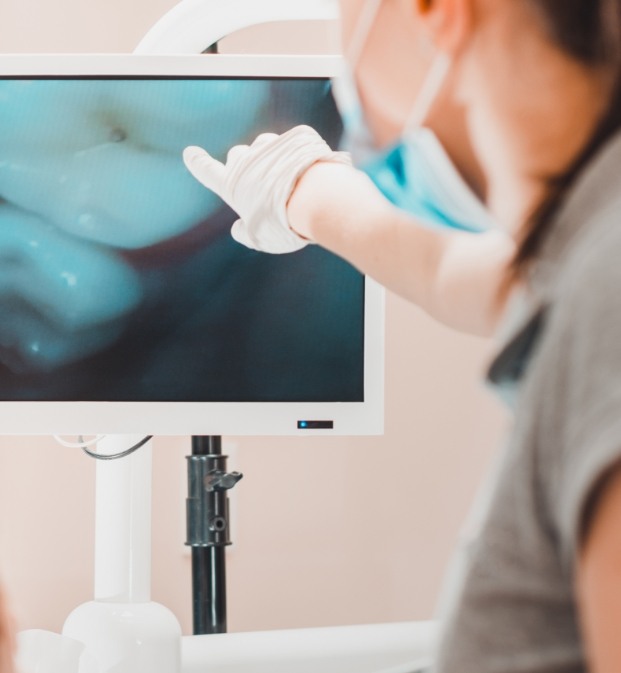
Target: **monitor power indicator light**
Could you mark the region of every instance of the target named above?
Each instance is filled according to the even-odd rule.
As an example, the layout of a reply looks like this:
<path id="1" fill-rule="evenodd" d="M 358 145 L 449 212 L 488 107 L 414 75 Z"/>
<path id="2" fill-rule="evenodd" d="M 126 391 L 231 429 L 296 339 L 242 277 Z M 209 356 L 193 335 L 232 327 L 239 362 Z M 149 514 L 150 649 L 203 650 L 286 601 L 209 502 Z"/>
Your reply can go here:
<path id="1" fill-rule="evenodd" d="M 334 429 L 334 421 L 328 420 L 299 420 L 297 423 L 297 428 L 305 430 L 316 429 Z"/>

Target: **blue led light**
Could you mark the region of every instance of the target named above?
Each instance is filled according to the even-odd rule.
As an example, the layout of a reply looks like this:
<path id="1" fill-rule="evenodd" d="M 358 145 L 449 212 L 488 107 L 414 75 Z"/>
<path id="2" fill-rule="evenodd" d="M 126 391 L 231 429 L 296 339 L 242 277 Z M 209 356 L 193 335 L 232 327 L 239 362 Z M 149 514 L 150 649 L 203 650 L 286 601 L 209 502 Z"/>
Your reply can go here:
<path id="1" fill-rule="evenodd" d="M 307 422 L 305 421 L 301 421 L 300 423 L 300 427 L 302 428 L 306 428 L 307 426 Z"/>

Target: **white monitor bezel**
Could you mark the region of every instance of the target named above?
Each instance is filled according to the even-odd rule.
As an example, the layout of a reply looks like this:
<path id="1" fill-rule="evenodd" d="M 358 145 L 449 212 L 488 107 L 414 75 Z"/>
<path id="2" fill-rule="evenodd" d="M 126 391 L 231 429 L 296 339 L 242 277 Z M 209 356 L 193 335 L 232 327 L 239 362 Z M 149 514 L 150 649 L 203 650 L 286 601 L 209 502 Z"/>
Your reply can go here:
<path id="1" fill-rule="evenodd" d="M 207 435 L 375 435 L 383 433 L 384 399 L 384 291 L 375 281 L 365 277 L 364 394 L 364 402 L 317 403 L 279 402 L 50 402 L 0 401 L 0 434 L 100 434 Z M 206 76 L 257 77 L 338 77 L 342 71 L 342 59 L 333 56 L 159 55 L 6 54 L 0 56 L 0 78 L 16 76 L 31 77 L 75 76 L 184 77 Z M 300 429 L 297 424 L 302 421 L 333 421 L 333 429 Z"/>

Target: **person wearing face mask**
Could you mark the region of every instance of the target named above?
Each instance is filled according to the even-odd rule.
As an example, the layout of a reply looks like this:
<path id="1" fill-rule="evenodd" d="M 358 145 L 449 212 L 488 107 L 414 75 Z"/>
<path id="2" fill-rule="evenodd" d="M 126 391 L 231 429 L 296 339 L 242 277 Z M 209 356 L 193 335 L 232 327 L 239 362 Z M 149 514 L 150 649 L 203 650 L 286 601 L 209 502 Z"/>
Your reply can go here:
<path id="1" fill-rule="evenodd" d="M 230 203 L 240 216 L 232 232 L 237 241 L 273 254 L 296 250 L 312 242 L 328 248 L 446 322 L 459 328 L 487 334 L 501 326 L 498 351 L 487 377 L 512 403 L 516 420 L 471 523 L 469 544 L 458 553 L 441 603 L 443 633 L 433 673 L 617 673 L 621 668 L 617 623 L 621 612 L 621 372 L 621 226 L 621 0 L 386 0 L 412 28 L 413 74 L 423 62 L 425 74 L 404 135 L 409 147 L 420 150 L 420 126 L 432 120 L 434 102 L 446 97 L 463 106 L 465 131 L 482 171 L 486 205 L 499 229 L 476 235 L 424 226 L 418 218 L 390 204 L 367 175 L 349 165 L 348 156 L 334 151 L 309 127 L 297 127 L 281 135 L 263 134 L 251 145 L 232 149 L 225 164 L 217 163 L 202 148 L 187 148 L 183 157 L 195 177 Z M 368 110 L 374 93 L 361 79 L 359 90 Z M 391 43 L 387 38 L 386 49 L 386 79 L 396 79 L 390 65 Z M 400 80 L 403 91 L 410 91 L 409 60 Z M 353 10 L 353 0 L 343 3 L 344 12 Z"/>

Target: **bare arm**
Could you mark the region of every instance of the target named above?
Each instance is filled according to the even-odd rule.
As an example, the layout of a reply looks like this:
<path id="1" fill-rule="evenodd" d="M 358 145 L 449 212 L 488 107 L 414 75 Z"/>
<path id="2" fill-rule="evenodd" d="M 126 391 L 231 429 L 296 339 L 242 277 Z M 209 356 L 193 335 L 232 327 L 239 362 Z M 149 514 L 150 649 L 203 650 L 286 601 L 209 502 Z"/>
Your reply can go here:
<path id="1" fill-rule="evenodd" d="M 581 550 L 577 579 L 581 619 L 588 652 L 590 673 L 618 673 L 621 669 L 621 640 L 618 635 L 621 617 L 621 467 L 617 467 L 605 482 L 593 507 Z"/>
<path id="2" fill-rule="evenodd" d="M 434 230 L 420 225 L 416 220 L 391 206 L 383 197 L 365 174 L 335 163 L 317 163 L 306 172 L 298 184 L 289 202 L 288 211 L 289 222 L 294 230 L 344 258 L 394 292 L 418 305 L 435 318 L 456 329 L 486 336 L 492 333 L 504 308 L 497 298 L 506 267 L 514 251 L 514 242 L 507 236 L 496 231 L 479 235 Z"/>

